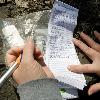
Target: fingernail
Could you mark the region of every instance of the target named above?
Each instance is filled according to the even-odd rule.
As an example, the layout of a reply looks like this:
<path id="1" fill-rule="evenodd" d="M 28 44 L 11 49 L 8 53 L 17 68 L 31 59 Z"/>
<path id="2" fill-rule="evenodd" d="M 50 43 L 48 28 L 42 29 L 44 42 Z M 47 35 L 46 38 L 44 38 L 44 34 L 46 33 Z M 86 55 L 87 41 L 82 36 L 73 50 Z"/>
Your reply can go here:
<path id="1" fill-rule="evenodd" d="M 85 34 L 82 30 L 81 35 L 82 33 Z"/>
<path id="2" fill-rule="evenodd" d="M 100 33 L 98 31 L 94 31 L 95 36 L 96 35 Z"/>
<path id="3" fill-rule="evenodd" d="M 79 34 L 82 35 L 86 33 L 82 32 Z"/>
<path id="4" fill-rule="evenodd" d="M 94 32 L 95 33 L 96 32 L 97 33 L 96 29 Z"/>
<path id="5" fill-rule="evenodd" d="M 27 39 L 27 41 L 32 41 L 32 37 L 30 36 L 28 36 Z"/>
<path id="6" fill-rule="evenodd" d="M 67 69 L 70 69 L 70 66 L 68 66 Z"/>
<path id="7" fill-rule="evenodd" d="M 88 94 L 89 96 L 93 94 L 93 91 L 89 91 Z"/>
<path id="8" fill-rule="evenodd" d="M 71 71 L 71 67 L 69 66 L 66 68 L 70 71 Z"/>
<path id="9" fill-rule="evenodd" d="M 75 38 L 72 39 L 73 41 L 77 39 Z"/>
<path id="10" fill-rule="evenodd" d="M 75 38 L 72 39 L 73 42 L 77 42 L 78 40 Z"/>

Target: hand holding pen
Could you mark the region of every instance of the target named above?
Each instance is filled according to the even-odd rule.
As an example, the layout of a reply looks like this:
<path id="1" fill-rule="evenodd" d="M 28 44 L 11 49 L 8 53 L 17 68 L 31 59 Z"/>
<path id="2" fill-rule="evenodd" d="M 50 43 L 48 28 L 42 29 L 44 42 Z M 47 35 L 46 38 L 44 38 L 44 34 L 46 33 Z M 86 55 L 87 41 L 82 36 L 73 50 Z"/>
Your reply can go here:
<path id="1" fill-rule="evenodd" d="M 12 62 L 12 63 L 9 67 L 9 68 L 5 74 L 0 78 L 0 87 L 2 87 L 2 84 L 3 86 L 6 81 L 13 73 L 17 68 L 19 65 L 20 64 L 22 55 L 20 55 L 17 59 L 16 61 Z"/>
<path id="2" fill-rule="evenodd" d="M 22 84 L 27 82 L 33 80 L 44 78 L 53 77 L 52 73 L 50 72 L 48 68 L 43 61 L 43 56 L 41 52 L 36 46 L 33 42 L 31 38 L 28 38 L 28 39 L 24 47 L 25 48 L 20 48 L 18 47 L 12 48 L 7 52 L 6 57 L 7 62 L 8 66 L 10 64 L 17 59 L 22 51 L 23 51 L 23 53 L 22 57 L 21 62 L 17 68 L 14 72 L 12 76 L 13 76 L 13 78 L 18 84 Z"/>

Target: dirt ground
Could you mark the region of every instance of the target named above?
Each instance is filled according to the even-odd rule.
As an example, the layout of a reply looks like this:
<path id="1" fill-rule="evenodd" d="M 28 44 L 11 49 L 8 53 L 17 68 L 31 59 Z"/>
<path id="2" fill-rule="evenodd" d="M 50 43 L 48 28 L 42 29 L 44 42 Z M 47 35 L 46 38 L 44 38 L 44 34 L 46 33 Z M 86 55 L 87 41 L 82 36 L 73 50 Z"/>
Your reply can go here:
<path id="1" fill-rule="evenodd" d="M 76 37 L 80 36 L 78 34 L 78 32 L 83 31 L 90 35 L 91 37 L 95 39 L 92 33 L 95 29 L 96 30 L 100 31 L 100 1 L 98 0 L 79 0 L 81 1 L 77 0 L 61 0 L 64 1 L 66 3 L 67 3 L 74 6 L 75 7 L 77 7 L 79 9 L 78 24 L 76 28 L 74 34 L 75 32 L 74 36 Z M 18 0 L 24 2 L 23 4 L 26 2 L 28 3 L 27 5 L 22 5 L 22 3 L 17 3 L 19 4 L 15 3 L 18 1 L 16 0 L 10 0 L 10 2 L 7 2 L 8 1 L 6 0 L 7 1 L 3 3 L 0 3 L 0 19 L 11 18 L 13 18 L 19 15 L 22 16 L 25 14 L 27 14 L 38 11 L 47 10 L 52 8 L 52 4 L 54 2 L 51 0 Z M 12 81 L 7 81 L 5 85 L 0 89 L 0 100 L 19 100 L 17 94 L 16 95 L 16 90 L 12 84 Z M 5 68 L 3 67 L 5 66 L 4 63 L 4 55 L 2 51 L 3 45 L 1 37 L 0 40 L 0 72 L 3 72 Z M 89 63 L 85 56 L 80 53 L 80 50 L 78 50 L 78 55 L 81 60 L 82 63 Z"/>

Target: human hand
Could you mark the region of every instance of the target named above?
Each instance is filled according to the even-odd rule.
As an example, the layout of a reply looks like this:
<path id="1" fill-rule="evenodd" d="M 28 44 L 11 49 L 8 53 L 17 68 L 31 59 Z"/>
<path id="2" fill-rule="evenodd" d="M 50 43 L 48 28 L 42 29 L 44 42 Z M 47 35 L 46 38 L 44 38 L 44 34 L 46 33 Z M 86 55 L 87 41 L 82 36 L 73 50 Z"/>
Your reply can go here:
<path id="1" fill-rule="evenodd" d="M 88 46 L 81 41 L 76 39 L 73 39 L 73 43 L 81 49 L 89 58 L 93 61 L 92 64 L 88 64 L 76 65 L 71 65 L 68 69 L 73 72 L 80 73 L 96 73 L 100 78 L 100 44 L 97 43 L 88 36 L 86 34 L 82 33 L 80 35 L 83 40 L 85 40 L 85 42 L 90 46 Z M 100 91 L 100 83 L 96 83 L 96 84 L 90 86 L 89 90 L 88 91 L 89 96 L 90 95 L 98 91 Z M 100 34 L 99 33 L 95 31 L 94 34 L 97 38 L 100 42 Z"/>
<path id="2" fill-rule="evenodd" d="M 14 80 L 19 84 L 22 84 L 32 80 L 35 80 L 45 78 L 52 78 L 53 76 L 52 74 L 46 66 L 43 61 L 43 57 L 41 52 L 40 51 L 34 44 L 32 40 L 33 39 L 28 39 L 28 40 L 25 45 L 24 48 L 22 48 L 16 47 L 9 50 L 8 51 L 6 55 L 7 65 L 11 64 L 12 62 L 16 60 L 22 51 L 23 51 L 23 54 L 21 62 L 18 68 L 14 71 L 13 76 Z"/>

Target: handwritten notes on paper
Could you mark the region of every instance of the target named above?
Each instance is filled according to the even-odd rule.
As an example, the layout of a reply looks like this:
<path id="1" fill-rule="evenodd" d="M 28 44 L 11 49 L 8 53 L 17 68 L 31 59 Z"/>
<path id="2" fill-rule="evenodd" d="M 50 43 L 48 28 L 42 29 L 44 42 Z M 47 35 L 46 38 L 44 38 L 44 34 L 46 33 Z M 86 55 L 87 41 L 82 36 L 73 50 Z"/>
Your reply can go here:
<path id="1" fill-rule="evenodd" d="M 83 74 L 78 74 L 71 72 L 67 69 L 68 66 L 74 64 L 80 64 L 78 57 L 76 53 L 74 45 L 72 41 L 73 37 L 73 33 L 74 29 L 77 24 L 78 9 L 75 8 L 69 5 L 63 3 L 59 1 L 56 1 L 54 4 L 53 9 L 52 9 L 50 18 L 48 28 L 48 36 L 46 52 L 46 62 L 50 69 L 53 73 L 56 79 L 57 79 L 62 82 L 70 85 L 74 87 L 82 90 L 86 84 L 86 81 Z"/>

